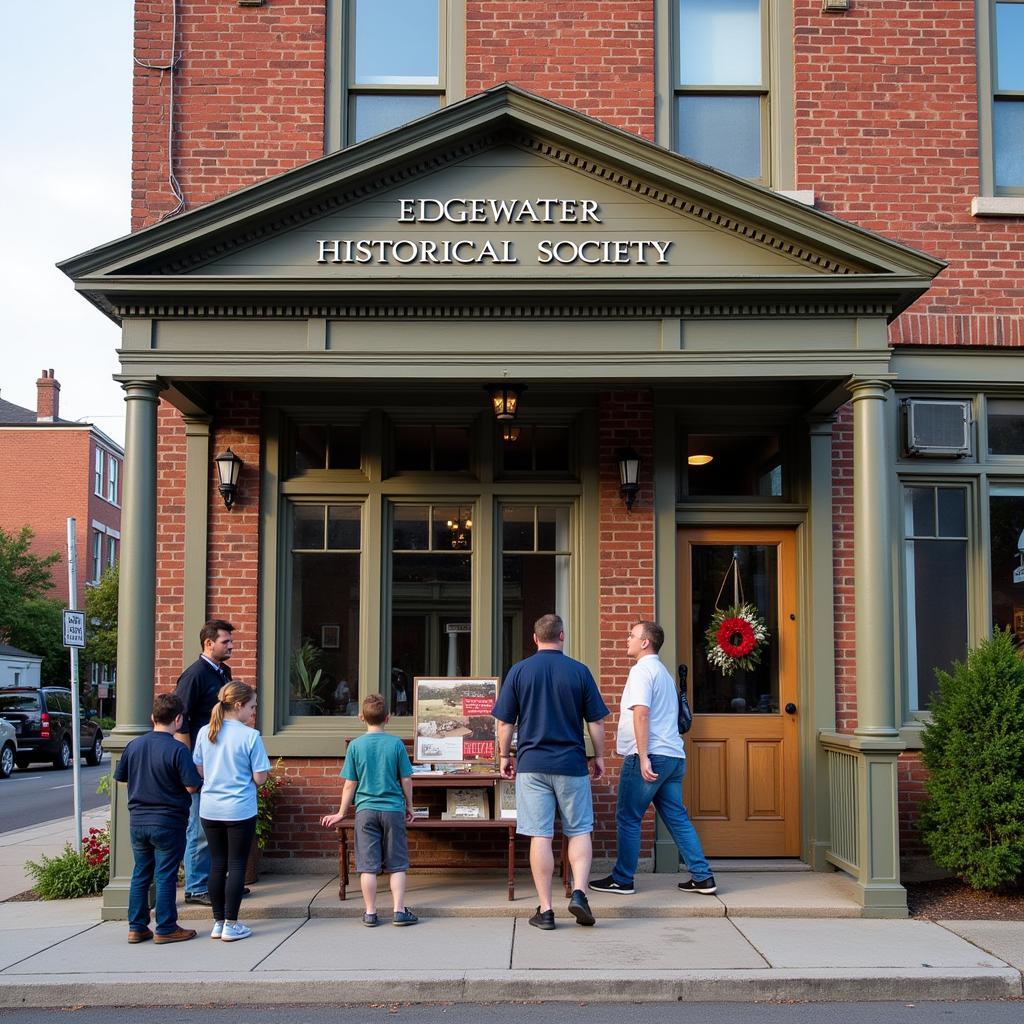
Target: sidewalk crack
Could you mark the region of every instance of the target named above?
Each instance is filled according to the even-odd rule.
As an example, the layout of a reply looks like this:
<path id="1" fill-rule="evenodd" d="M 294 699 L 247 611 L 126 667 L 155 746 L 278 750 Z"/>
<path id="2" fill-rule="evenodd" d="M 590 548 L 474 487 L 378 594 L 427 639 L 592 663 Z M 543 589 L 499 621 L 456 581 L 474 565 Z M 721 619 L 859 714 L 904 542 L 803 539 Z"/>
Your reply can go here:
<path id="1" fill-rule="evenodd" d="M 263 963 L 277 951 L 285 943 L 294 937 L 301 928 L 305 926 L 310 919 L 307 917 L 295 928 L 282 937 L 279 942 L 270 949 L 265 956 L 261 958 L 253 964 L 248 973 L 254 973 L 262 963 Z"/>
<path id="2" fill-rule="evenodd" d="M 727 916 L 726 919 L 738 934 L 757 954 L 762 960 L 768 969 L 773 969 L 773 966 L 766 956 L 748 936 L 738 928 L 733 918 Z"/>

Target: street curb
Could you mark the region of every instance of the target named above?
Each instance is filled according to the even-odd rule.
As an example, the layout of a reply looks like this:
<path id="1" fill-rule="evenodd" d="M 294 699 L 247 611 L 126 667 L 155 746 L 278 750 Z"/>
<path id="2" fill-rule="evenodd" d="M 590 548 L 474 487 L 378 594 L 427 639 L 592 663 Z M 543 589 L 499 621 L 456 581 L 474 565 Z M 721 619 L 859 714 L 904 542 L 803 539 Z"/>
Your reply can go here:
<path id="1" fill-rule="evenodd" d="M 0 978 L 0 1008 L 52 1008 L 82 1005 L 105 1007 L 179 1005 L 183 991 L 189 991 L 191 1006 L 324 1005 L 439 1002 L 484 1003 L 515 1001 L 578 1002 L 705 1002 L 800 1001 L 815 1002 L 981 1000 L 1024 998 L 1021 973 L 1013 969 L 960 968 L 943 970 L 776 970 L 660 971 L 643 975 L 556 971 L 459 972 L 427 976 L 333 972 L 301 975 L 248 972 L 201 975 L 192 974 L 155 981 L 138 976 L 114 975 L 85 981 L 81 975 L 52 976 L 43 981 L 26 982 L 13 977 Z"/>

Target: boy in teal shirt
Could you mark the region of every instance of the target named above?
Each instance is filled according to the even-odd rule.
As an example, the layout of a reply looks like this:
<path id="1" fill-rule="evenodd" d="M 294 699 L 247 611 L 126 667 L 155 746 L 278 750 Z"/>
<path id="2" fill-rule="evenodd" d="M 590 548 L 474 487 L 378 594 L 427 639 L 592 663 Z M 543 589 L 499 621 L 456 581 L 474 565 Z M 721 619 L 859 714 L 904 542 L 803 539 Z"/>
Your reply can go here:
<path id="1" fill-rule="evenodd" d="M 367 733 L 349 744 L 341 776 L 345 779 L 339 812 L 321 817 L 321 825 L 327 828 L 336 827 L 355 803 L 355 841 L 356 863 L 366 910 L 363 916 L 363 924 L 372 928 L 379 923 L 376 907 L 377 875 L 383 871 L 390 873 L 390 887 L 394 905 L 393 925 L 417 924 L 418 918 L 405 904 L 406 875 L 409 864 L 406 824 L 412 821 L 412 767 L 403 741 L 383 731 L 389 716 L 381 694 L 371 694 L 364 699 L 360 718 L 366 723 Z"/>

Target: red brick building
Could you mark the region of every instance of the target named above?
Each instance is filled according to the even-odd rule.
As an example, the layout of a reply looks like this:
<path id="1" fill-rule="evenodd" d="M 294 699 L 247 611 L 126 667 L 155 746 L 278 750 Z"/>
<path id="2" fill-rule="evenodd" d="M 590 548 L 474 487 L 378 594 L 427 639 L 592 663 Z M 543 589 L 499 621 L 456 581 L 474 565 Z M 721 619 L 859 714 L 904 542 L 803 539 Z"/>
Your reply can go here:
<path id="1" fill-rule="evenodd" d="M 413 738 L 398 698 L 413 675 L 497 675 L 529 650 L 529 622 L 555 604 L 568 620 L 570 652 L 588 662 L 613 705 L 629 666 L 623 639 L 635 618 L 656 615 L 667 628 L 666 662 L 688 664 L 696 725 L 689 741 L 687 800 L 711 856 L 784 856 L 851 872 L 871 913 L 905 913 L 897 855 L 917 852 L 912 823 L 921 783 L 918 749 L 934 673 L 997 625 L 1024 630 L 1024 587 L 1012 581 L 1024 508 L 1024 408 L 1021 244 L 1024 209 L 1024 2 L 979 0 L 898 6 L 878 0 L 516 0 L 304 0 L 136 0 L 133 236 L 66 262 L 79 289 L 123 327 L 130 456 L 138 445 L 136 546 L 124 563 L 140 631 L 119 659 L 166 689 L 193 655 L 199 623 L 214 614 L 236 623 L 235 677 L 257 681 L 267 749 L 285 758 L 288 790 L 269 855 L 284 861 L 329 858 L 332 842 L 313 827 L 332 799 L 357 696 L 380 689 L 392 700 L 398 734 Z M 725 677 L 708 666 L 705 632 L 715 610 L 741 594 L 769 621 L 770 640 L 760 669 Z M 490 421 L 485 384 L 524 381 L 517 431 Z M 609 779 L 595 789 L 597 857 L 612 855 L 615 757 Z M 295 658 L 306 643 L 331 684 L 310 703 L 295 694 Z M 232 508 L 218 497 L 211 455 L 229 447 L 243 462 Z M 640 456 L 639 494 L 631 510 L 620 499 L 618 460 L 624 448 Z M 148 694 L 141 693 L 119 730 L 142 728 Z M 675 870 L 673 850 L 658 843 L 658 866 Z"/>
<path id="2" fill-rule="evenodd" d="M 34 531 L 33 551 L 42 557 L 56 551 L 62 558 L 54 568 L 54 597 L 66 602 L 68 596 L 67 541 L 67 517 L 75 517 L 78 560 L 77 608 L 83 608 L 87 586 L 97 581 L 107 567 L 117 563 L 120 542 L 121 484 L 124 450 L 93 424 L 63 419 L 59 414 L 60 385 L 52 370 L 43 370 L 37 382 L 37 408 L 33 411 L 0 399 L 0 527 L 12 534 L 27 525 Z"/>

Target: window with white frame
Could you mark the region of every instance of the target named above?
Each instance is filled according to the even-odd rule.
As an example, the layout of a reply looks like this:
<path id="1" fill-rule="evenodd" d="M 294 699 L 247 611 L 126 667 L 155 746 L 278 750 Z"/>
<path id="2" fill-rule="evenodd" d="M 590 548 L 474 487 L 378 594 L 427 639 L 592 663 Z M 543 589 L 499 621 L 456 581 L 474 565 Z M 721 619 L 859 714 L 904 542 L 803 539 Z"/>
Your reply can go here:
<path id="1" fill-rule="evenodd" d="M 116 537 L 108 535 L 107 540 L 107 548 L 106 567 L 108 568 L 117 565 L 117 554 L 118 542 Z"/>
<path id="2" fill-rule="evenodd" d="M 102 574 L 103 568 L 104 544 L 104 535 L 103 531 L 93 529 L 92 537 L 91 566 L 91 581 L 98 582 Z"/>
<path id="3" fill-rule="evenodd" d="M 461 65 L 464 48 L 461 31 L 464 0 L 328 0 L 328 70 L 326 143 L 329 152 L 378 135 L 431 112 L 453 98 L 453 83 L 465 81 Z"/>
<path id="4" fill-rule="evenodd" d="M 108 453 L 107 458 L 107 484 L 106 497 L 109 502 L 117 505 L 119 496 L 118 492 L 119 478 L 119 463 L 118 459 Z"/>
<path id="5" fill-rule="evenodd" d="M 955 660 L 964 660 L 968 643 L 968 490 L 966 486 L 915 484 L 903 488 L 904 556 L 907 618 L 907 661 L 908 693 L 911 710 L 927 710 L 932 697 L 937 691 L 936 669 L 949 670 Z"/>
<path id="6" fill-rule="evenodd" d="M 94 493 L 98 496 L 103 497 L 105 492 L 104 487 L 105 478 L 104 471 L 104 462 L 105 452 L 98 446 L 95 450 L 94 473 Z"/>

